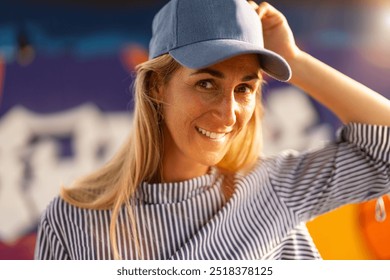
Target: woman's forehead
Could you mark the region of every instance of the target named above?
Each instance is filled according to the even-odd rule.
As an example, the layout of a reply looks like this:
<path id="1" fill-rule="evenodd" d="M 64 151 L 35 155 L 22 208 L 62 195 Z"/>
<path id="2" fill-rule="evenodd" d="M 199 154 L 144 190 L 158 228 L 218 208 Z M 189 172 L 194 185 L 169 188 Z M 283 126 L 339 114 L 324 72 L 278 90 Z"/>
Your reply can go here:
<path id="1" fill-rule="evenodd" d="M 231 73 L 239 74 L 253 78 L 252 76 L 256 76 L 257 78 L 261 78 L 261 69 L 259 59 L 256 54 L 245 54 L 230 58 L 204 68 L 198 69 L 194 69 L 183 67 L 184 72 L 189 75 L 204 74 L 208 74 L 214 76 L 218 78 L 223 78 Z"/>

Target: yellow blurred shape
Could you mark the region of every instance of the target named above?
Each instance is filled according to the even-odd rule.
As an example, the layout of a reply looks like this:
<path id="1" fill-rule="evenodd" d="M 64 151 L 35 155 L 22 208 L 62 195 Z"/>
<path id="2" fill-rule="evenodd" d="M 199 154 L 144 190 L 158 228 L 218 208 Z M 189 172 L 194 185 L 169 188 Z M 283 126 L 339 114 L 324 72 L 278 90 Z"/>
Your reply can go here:
<path id="1" fill-rule="evenodd" d="M 358 210 L 358 204 L 349 204 L 329 213 L 323 215 L 315 219 L 307 224 L 308 228 L 319 251 L 323 259 L 332 260 L 367 260 L 374 259 L 373 255 L 370 251 L 362 234 L 359 223 Z"/>

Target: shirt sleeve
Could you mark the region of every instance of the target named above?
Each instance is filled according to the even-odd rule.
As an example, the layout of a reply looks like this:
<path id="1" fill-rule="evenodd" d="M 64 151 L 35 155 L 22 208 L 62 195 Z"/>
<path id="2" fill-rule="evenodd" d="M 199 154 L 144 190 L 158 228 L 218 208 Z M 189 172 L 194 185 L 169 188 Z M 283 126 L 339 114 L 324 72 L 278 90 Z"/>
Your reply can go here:
<path id="1" fill-rule="evenodd" d="M 37 238 L 36 242 L 34 255 L 34 259 L 39 260 L 65 260 L 70 259 L 65 247 L 58 237 L 53 227 L 50 223 L 50 221 L 47 216 L 47 212 L 51 209 L 49 207 L 42 217 L 39 225 L 38 226 Z"/>
<path id="2" fill-rule="evenodd" d="M 273 161 L 273 165 L 270 169 L 270 177 L 271 183 L 281 200 L 299 221 L 307 221 L 315 217 L 345 204 L 365 201 L 385 194 L 390 192 L 390 127 L 352 123 L 343 127 L 338 133 L 338 138 L 336 142 L 328 145 L 321 149 L 304 153 L 288 152 L 283 153 Z"/>

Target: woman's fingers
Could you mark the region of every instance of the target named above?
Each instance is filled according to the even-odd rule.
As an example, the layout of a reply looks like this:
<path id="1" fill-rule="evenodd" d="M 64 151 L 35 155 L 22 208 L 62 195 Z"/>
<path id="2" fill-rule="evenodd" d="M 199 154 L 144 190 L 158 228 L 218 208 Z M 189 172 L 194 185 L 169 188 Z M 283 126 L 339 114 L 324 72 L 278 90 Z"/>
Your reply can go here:
<path id="1" fill-rule="evenodd" d="M 248 1 L 248 3 L 252 5 L 255 10 L 257 11 L 258 5 L 253 1 Z"/>
<path id="2" fill-rule="evenodd" d="M 265 15 L 270 16 L 280 13 L 280 12 L 276 10 L 273 6 L 266 2 L 262 2 L 259 4 L 258 4 L 253 1 L 248 1 L 248 2 L 254 9 L 258 14 L 260 18 L 263 18 Z"/>
<path id="3" fill-rule="evenodd" d="M 252 6 L 259 16 L 262 23 L 264 42 L 265 48 L 272 50 L 281 55 L 287 59 L 295 56 L 298 51 L 292 32 L 288 24 L 286 17 L 278 10 L 267 2 L 262 2 L 259 4 L 257 4 L 253 1 L 247 1 Z"/>
<path id="4" fill-rule="evenodd" d="M 259 16 L 259 17 L 262 22 L 263 28 L 265 31 L 274 27 L 278 25 L 284 24 L 286 20 L 283 14 L 267 2 L 262 2 L 258 4 L 253 1 L 248 1 L 248 3 L 252 6 Z"/>

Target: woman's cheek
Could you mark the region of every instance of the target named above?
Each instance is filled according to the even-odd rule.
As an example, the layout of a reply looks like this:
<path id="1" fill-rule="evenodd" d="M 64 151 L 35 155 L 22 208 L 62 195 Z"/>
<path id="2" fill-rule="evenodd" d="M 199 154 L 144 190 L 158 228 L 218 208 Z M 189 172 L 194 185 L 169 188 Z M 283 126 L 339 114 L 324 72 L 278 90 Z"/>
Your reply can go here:
<path id="1" fill-rule="evenodd" d="M 248 104 L 244 105 L 243 112 L 244 116 L 243 118 L 245 119 L 245 123 L 248 123 L 254 113 L 256 105 L 256 97 L 251 97 L 250 103 L 249 101 Z"/>

